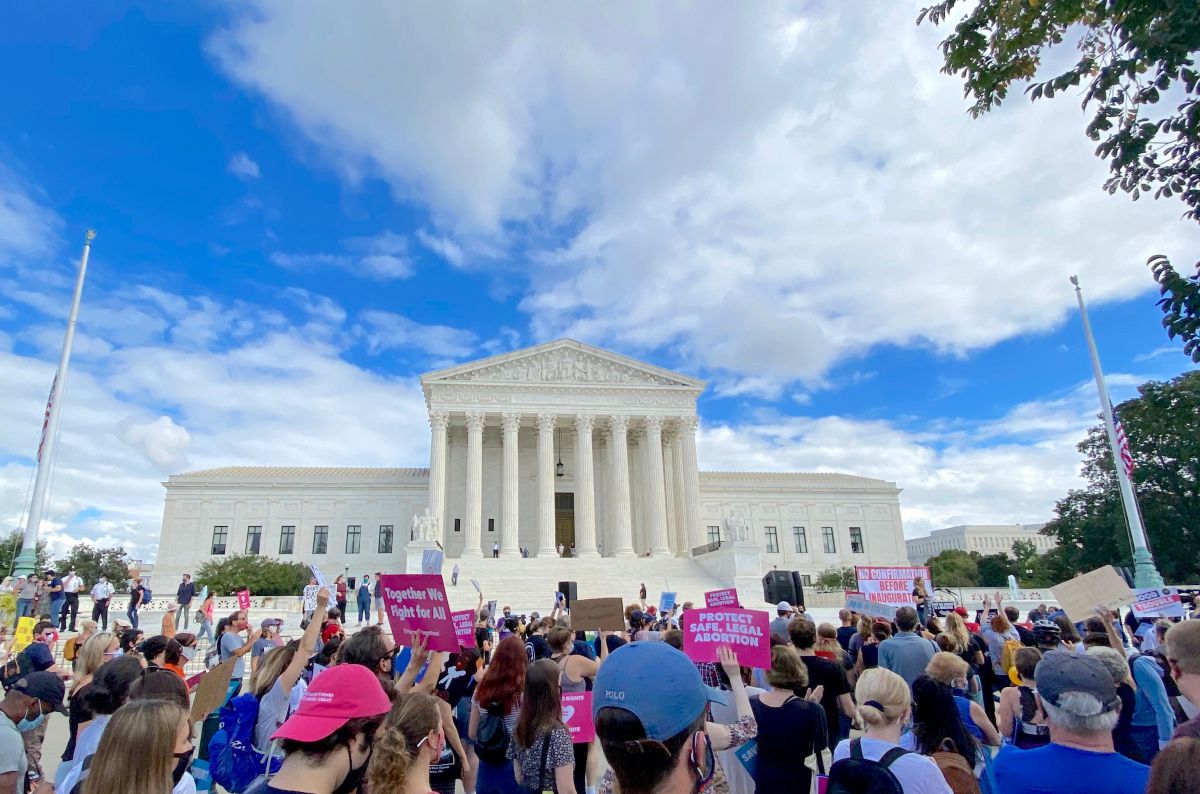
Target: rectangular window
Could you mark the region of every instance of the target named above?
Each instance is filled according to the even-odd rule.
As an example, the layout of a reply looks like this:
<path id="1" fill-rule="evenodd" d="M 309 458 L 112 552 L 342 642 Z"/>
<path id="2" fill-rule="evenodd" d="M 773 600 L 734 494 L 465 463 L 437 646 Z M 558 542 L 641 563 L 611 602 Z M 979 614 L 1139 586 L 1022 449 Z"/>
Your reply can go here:
<path id="1" fill-rule="evenodd" d="M 808 554 L 806 531 L 805 527 L 796 526 L 792 528 L 795 548 L 796 553 L 801 554 Z"/>
<path id="2" fill-rule="evenodd" d="M 801 578 L 802 578 L 802 585 L 806 587 L 812 586 L 813 583 L 811 575 L 803 574 Z"/>
<path id="3" fill-rule="evenodd" d="M 830 527 L 822 527 L 823 544 L 825 553 L 832 554 L 836 553 L 836 545 L 835 541 L 834 528 Z"/>
<path id="4" fill-rule="evenodd" d="M 716 544 L 721 542 L 720 534 L 720 526 L 707 526 L 707 540 L 709 544 Z"/>
<path id="5" fill-rule="evenodd" d="M 245 552 L 249 555 L 256 555 L 260 553 L 261 538 L 262 530 L 262 526 L 247 526 L 247 532 Z"/>
<path id="6" fill-rule="evenodd" d="M 228 534 L 228 526 L 214 526 L 212 539 L 211 550 L 211 555 L 222 555 L 226 554 L 226 546 Z"/>
<path id="7" fill-rule="evenodd" d="M 356 554 L 360 553 L 361 547 L 361 525 L 348 525 L 346 537 L 345 550 L 346 554 Z"/>
<path id="8" fill-rule="evenodd" d="M 488 518 L 488 532 L 495 532 L 495 518 Z"/>
<path id="9" fill-rule="evenodd" d="M 865 553 L 865 547 L 861 528 L 857 527 L 849 527 L 851 549 L 852 553 L 861 554 Z"/>
<path id="10" fill-rule="evenodd" d="M 378 552 L 382 554 L 392 554 L 394 529 L 393 525 L 380 525 L 379 529 L 378 548 Z"/>
<path id="11" fill-rule="evenodd" d="M 454 532 L 461 532 L 461 518 L 454 518 Z"/>
<path id="12" fill-rule="evenodd" d="M 777 528 L 773 526 L 766 526 L 764 530 L 766 541 L 766 551 L 769 553 L 779 553 L 779 548 Z"/>
<path id="13" fill-rule="evenodd" d="M 294 553 L 295 529 L 295 525 L 286 525 L 281 527 L 279 551 L 280 555 L 289 555 Z"/>
<path id="14" fill-rule="evenodd" d="M 313 549 L 313 554 L 326 554 L 328 546 L 328 526 L 324 525 L 314 526 Z"/>

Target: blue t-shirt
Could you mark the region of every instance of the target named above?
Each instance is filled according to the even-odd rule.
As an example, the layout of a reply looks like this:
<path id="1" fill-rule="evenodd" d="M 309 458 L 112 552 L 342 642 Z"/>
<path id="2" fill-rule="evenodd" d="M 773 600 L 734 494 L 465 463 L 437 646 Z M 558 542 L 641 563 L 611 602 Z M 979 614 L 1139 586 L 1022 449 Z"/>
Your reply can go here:
<path id="1" fill-rule="evenodd" d="M 1039 748 L 1022 750 L 1010 745 L 1002 748 L 996 757 L 993 766 L 998 794 L 1126 794 L 1145 791 L 1150 769 L 1115 752 L 1107 753 L 1091 752 L 1052 743 Z"/>
<path id="2" fill-rule="evenodd" d="M 55 662 L 53 655 L 48 645 L 42 642 L 35 641 L 26 647 L 25 652 L 32 671 L 44 671 L 54 666 Z"/>
<path id="3" fill-rule="evenodd" d="M 65 598 L 65 596 L 61 589 L 62 584 L 61 579 L 57 578 L 53 578 L 48 586 L 51 588 L 58 587 L 60 589 L 51 593 L 51 600 L 60 600 Z"/>

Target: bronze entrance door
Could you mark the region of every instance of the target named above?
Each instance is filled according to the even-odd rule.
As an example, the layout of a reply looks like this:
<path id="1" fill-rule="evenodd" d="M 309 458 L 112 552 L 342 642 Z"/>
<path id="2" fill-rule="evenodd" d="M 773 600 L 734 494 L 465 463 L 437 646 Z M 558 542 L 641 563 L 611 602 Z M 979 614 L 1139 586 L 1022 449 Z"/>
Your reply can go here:
<path id="1" fill-rule="evenodd" d="M 575 540 L 574 507 L 574 493 L 555 493 L 555 540 L 556 546 L 561 544 L 564 556 L 569 556 Z"/>

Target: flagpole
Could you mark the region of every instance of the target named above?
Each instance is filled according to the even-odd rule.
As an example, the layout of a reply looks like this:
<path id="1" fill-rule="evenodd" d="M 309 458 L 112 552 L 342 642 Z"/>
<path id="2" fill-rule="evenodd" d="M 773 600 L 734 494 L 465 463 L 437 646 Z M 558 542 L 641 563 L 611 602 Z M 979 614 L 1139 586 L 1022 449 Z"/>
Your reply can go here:
<path id="1" fill-rule="evenodd" d="M 1122 505 L 1133 545 L 1134 577 L 1135 586 L 1140 588 L 1163 587 L 1164 581 L 1155 566 L 1133 487 L 1121 459 L 1118 443 L 1113 410 L 1106 386 L 1101 365 L 1077 276 L 1071 276 L 1070 281 L 1074 285 L 1084 332 L 1088 346 L 1115 473 L 1117 477 Z"/>
<path id="2" fill-rule="evenodd" d="M 39 446 L 36 477 L 24 532 L 22 549 L 14 564 L 14 574 L 28 576 L 35 573 L 37 562 L 36 548 L 57 441 L 62 405 L 62 394 L 65 384 L 89 255 L 95 230 L 88 230 L 86 234 L 59 364 L 52 387 L 43 430 L 43 437 Z"/>

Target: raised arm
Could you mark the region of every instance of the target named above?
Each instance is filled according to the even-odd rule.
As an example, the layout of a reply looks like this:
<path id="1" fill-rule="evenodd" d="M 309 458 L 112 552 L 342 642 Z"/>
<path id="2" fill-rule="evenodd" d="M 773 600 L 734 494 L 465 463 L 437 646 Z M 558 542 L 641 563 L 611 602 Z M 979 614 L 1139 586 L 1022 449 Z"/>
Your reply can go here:
<path id="1" fill-rule="evenodd" d="M 330 595 L 327 588 L 323 588 L 318 591 L 315 610 L 311 619 L 303 634 L 298 648 L 292 660 L 288 666 L 281 674 L 278 680 L 285 692 L 289 693 L 299 679 L 311 658 L 316 652 L 316 643 L 325 618 Z"/>
<path id="2" fill-rule="evenodd" d="M 422 632 L 416 632 L 409 662 L 401 677 L 398 679 L 395 687 L 397 692 L 402 694 L 411 690 L 418 674 L 428 656 L 427 641 Z"/>
<path id="3" fill-rule="evenodd" d="M 744 723 L 748 719 L 751 725 L 756 725 L 753 721 L 753 714 L 748 695 L 742 682 L 740 666 L 732 649 L 728 647 L 723 647 L 718 650 L 720 664 L 729 679 L 739 723 Z M 735 730 L 732 726 L 708 722 L 705 727 L 715 751 L 727 749 L 735 744 L 739 745 L 756 735 L 757 729 L 753 728 L 749 736 L 743 735 L 743 730 Z"/>

